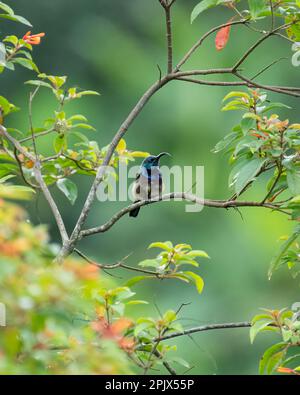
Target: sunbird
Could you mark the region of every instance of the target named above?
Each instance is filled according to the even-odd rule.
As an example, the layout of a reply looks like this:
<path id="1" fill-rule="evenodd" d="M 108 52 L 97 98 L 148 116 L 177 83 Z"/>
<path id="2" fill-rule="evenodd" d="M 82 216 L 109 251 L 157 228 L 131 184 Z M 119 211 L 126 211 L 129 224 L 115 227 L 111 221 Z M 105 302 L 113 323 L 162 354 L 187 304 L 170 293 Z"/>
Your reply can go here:
<path id="1" fill-rule="evenodd" d="M 139 201 L 152 199 L 161 195 L 163 188 L 163 182 L 161 173 L 159 167 L 159 162 L 161 157 L 165 155 L 171 156 L 168 152 L 163 152 L 156 156 L 150 156 L 146 157 L 142 163 L 133 186 L 133 195 L 135 199 L 135 203 Z M 137 217 L 140 210 L 140 207 L 130 210 L 129 215 L 131 217 Z"/>

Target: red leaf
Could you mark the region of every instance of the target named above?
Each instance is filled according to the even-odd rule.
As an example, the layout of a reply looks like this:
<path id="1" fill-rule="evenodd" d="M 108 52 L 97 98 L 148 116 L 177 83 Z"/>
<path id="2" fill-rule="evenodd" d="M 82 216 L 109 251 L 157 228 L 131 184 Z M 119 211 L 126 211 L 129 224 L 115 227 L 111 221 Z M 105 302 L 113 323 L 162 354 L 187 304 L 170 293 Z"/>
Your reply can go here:
<path id="1" fill-rule="evenodd" d="M 226 45 L 228 41 L 230 33 L 231 25 L 227 25 L 219 30 L 217 33 L 215 41 L 215 45 L 217 50 L 219 51 L 223 49 Z M 229 23 L 232 21 L 230 20 L 227 22 Z"/>

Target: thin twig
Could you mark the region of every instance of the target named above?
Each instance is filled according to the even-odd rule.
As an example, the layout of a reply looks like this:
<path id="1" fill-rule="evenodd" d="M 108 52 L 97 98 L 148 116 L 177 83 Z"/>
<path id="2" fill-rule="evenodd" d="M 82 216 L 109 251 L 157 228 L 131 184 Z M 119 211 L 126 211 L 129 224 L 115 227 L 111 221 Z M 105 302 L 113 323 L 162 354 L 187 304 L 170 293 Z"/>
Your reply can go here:
<path id="1" fill-rule="evenodd" d="M 171 12 L 171 8 L 172 7 L 169 6 L 165 7 L 166 27 L 167 48 L 167 72 L 169 75 L 172 71 L 173 67 L 173 45 L 172 40 L 173 42 L 172 35 L 172 27 Z"/>
<path id="2" fill-rule="evenodd" d="M 242 19 L 244 20 L 237 21 L 233 21 L 222 24 L 211 29 L 202 36 L 191 48 L 184 56 L 177 65 L 174 70 L 174 72 L 175 72 L 179 71 L 182 66 L 189 60 L 192 55 L 202 44 L 210 35 L 219 30 L 225 27 L 230 26 L 248 23 L 247 19 Z"/>
<path id="3" fill-rule="evenodd" d="M 130 266 L 124 264 L 124 261 L 131 255 L 128 255 L 121 260 L 114 264 L 108 265 L 101 264 L 97 262 L 96 262 L 88 257 L 79 250 L 76 248 L 74 248 L 74 252 L 75 252 L 89 263 L 101 269 L 110 270 L 121 268 L 129 270 L 143 273 L 153 275 L 151 276 L 159 277 L 159 273 L 156 272 L 138 268 Z"/>
<path id="4" fill-rule="evenodd" d="M 37 185 L 34 185 L 32 184 L 27 180 L 23 171 L 23 167 L 21 162 L 18 156 L 17 150 L 14 146 L 14 157 L 18 165 L 21 177 L 23 179 L 24 183 L 28 185 L 30 187 L 34 189 L 38 189 L 41 188 Z"/>
<path id="5" fill-rule="evenodd" d="M 274 31 L 275 23 L 275 18 L 274 11 L 273 0 L 269 0 L 270 7 L 271 13 L 271 31 Z"/>
<path id="6" fill-rule="evenodd" d="M 156 342 L 158 340 L 162 341 L 167 340 L 186 335 L 191 335 L 189 334 L 205 331 L 220 329 L 227 329 L 240 328 L 251 327 L 251 322 L 245 321 L 243 322 L 229 323 L 213 324 L 205 325 L 188 329 L 184 330 L 181 332 L 176 332 L 162 337 L 158 339 L 156 338 L 152 341 Z"/>
<path id="7" fill-rule="evenodd" d="M 162 360 L 162 362 L 163 366 L 167 369 L 170 374 L 176 376 L 177 374 L 177 373 L 173 367 L 171 367 L 171 365 L 166 361 Z M 163 359 L 163 357 L 160 352 L 156 349 L 154 352 L 154 354 L 157 358 L 162 359 Z"/>
<path id="8" fill-rule="evenodd" d="M 251 78 L 252 81 L 271 67 L 276 64 L 282 60 L 286 60 L 289 58 L 285 57 L 282 57 L 280 58 L 276 60 L 275 60 L 269 64 L 259 71 L 252 77 Z"/>
<path id="9" fill-rule="evenodd" d="M 35 139 L 49 134 L 55 131 L 52 127 L 51 129 L 46 130 L 42 132 L 34 134 L 34 137 Z M 18 141 L 21 143 L 21 144 L 27 141 L 32 140 L 32 135 L 29 136 L 24 138 Z"/>

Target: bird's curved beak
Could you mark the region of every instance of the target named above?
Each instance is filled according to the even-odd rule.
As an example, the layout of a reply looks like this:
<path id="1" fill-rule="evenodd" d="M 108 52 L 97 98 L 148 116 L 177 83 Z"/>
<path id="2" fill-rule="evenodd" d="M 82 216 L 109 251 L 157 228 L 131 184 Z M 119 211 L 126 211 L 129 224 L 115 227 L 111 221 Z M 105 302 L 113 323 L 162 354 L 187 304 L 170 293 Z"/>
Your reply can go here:
<path id="1" fill-rule="evenodd" d="M 156 156 L 157 160 L 159 161 L 161 157 L 166 155 L 171 157 L 172 155 L 167 152 L 164 152 L 160 153 L 160 154 Z"/>

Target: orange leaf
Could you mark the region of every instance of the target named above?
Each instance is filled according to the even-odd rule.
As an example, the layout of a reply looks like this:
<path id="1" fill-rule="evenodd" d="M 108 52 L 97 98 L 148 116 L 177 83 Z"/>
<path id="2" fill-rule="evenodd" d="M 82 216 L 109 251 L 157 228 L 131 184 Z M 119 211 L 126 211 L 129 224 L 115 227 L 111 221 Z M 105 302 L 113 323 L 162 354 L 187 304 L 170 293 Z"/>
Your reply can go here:
<path id="1" fill-rule="evenodd" d="M 127 317 L 123 317 L 115 321 L 111 326 L 111 331 L 116 335 L 120 334 L 121 333 L 132 325 L 132 321 L 131 320 L 126 318 Z"/>
<path id="2" fill-rule="evenodd" d="M 230 33 L 231 25 L 227 25 L 219 30 L 217 33 L 215 41 L 215 45 L 217 50 L 219 51 L 223 49 L 226 45 L 228 41 Z M 229 23 L 231 22 L 231 18 L 228 22 Z"/>

